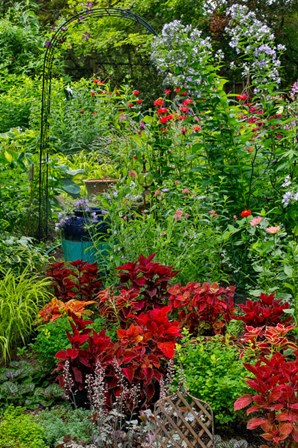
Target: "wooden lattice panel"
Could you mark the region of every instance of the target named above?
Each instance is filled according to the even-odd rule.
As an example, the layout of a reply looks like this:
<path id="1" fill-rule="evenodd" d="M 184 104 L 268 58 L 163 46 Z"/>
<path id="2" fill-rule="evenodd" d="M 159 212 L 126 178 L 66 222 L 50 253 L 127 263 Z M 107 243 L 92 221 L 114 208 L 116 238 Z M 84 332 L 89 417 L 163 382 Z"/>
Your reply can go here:
<path id="1" fill-rule="evenodd" d="M 175 395 L 160 399 L 155 405 L 154 418 L 154 434 L 152 447 L 157 448 L 214 448 L 214 423 L 212 410 L 208 404 L 194 397 L 177 392 Z"/>

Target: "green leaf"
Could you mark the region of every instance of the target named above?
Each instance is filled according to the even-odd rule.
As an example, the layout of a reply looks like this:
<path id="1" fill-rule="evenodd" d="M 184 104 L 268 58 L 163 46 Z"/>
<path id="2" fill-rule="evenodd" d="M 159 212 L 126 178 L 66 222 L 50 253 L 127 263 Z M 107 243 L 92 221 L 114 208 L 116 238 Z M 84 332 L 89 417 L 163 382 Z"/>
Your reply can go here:
<path id="1" fill-rule="evenodd" d="M 284 270 L 285 274 L 289 277 L 292 277 L 293 275 L 293 268 L 291 266 L 287 265 L 284 266 Z"/>

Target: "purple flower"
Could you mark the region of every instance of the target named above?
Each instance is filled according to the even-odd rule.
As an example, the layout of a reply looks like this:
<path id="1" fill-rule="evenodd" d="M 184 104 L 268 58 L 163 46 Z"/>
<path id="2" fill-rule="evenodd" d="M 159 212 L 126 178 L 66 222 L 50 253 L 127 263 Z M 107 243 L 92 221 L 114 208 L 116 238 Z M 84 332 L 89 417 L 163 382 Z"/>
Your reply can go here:
<path id="1" fill-rule="evenodd" d="M 86 32 L 82 35 L 82 38 L 86 40 L 87 42 L 91 36 L 90 33 Z"/>
<path id="2" fill-rule="evenodd" d="M 45 44 L 46 48 L 51 48 L 52 44 L 52 42 L 50 41 L 46 41 Z"/>

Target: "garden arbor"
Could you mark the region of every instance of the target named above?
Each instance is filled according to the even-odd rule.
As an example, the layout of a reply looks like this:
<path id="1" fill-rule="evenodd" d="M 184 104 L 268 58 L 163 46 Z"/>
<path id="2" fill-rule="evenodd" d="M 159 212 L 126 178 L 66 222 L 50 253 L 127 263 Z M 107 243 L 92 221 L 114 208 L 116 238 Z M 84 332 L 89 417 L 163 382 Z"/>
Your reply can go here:
<path id="1" fill-rule="evenodd" d="M 42 93 L 41 116 L 40 141 L 39 170 L 39 181 L 38 196 L 39 200 L 38 211 L 38 236 L 40 240 L 48 235 L 49 203 L 49 189 L 48 174 L 49 146 L 50 128 L 49 121 L 51 110 L 51 86 L 55 51 L 59 45 L 64 39 L 70 27 L 78 26 L 87 20 L 93 20 L 108 17 L 114 17 L 132 21 L 142 26 L 146 32 L 157 35 L 152 26 L 141 17 L 127 10 L 115 8 L 96 8 L 92 9 L 88 9 L 72 17 L 62 24 L 54 34 L 50 41 L 46 42 L 46 49 L 44 59 L 42 75 Z"/>

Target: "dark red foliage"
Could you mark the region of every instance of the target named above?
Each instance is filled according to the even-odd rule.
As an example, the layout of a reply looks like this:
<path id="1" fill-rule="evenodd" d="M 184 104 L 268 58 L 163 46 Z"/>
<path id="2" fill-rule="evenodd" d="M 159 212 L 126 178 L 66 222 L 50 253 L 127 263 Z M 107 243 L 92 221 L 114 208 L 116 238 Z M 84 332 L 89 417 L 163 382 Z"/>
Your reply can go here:
<path id="1" fill-rule="evenodd" d="M 97 263 L 89 263 L 79 260 L 68 263 L 60 262 L 52 263 L 46 274 L 53 279 L 52 286 L 53 284 L 55 296 L 60 300 L 66 302 L 72 299 L 85 300 L 89 300 L 93 299 L 102 287 L 102 283 L 99 279 L 99 273 Z"/>
<path id="2" fill-rule="evenodd" d="M 97 297 L 98 303 L 99 312 L 104 318 L 110 322 L 115 323 L 119 323 L 120 326 L 126 328 L 128 324 L 129 318 L 131 314 L 135 315 L 140 313 L 145 307 L 145 299 L 139 300 L 138 292 L 133 289 L 132 290 L 118 289 L 107 288 L 99 293 Z"/>
<path id="3" fill-rule="evenodd" d="M 170 322 L 168 318 L 170 307 L 165 307 L 142 313 L 137 317 L 132 314 L 131 318 L 135 319 L 135 323 L 131 324 L 128 329 L 119 329 L 117 333 L 119 340 L 113 343 L 103 330 L 99 334 L 88 326 L 93 322 L 81 319 L 72 314 L 71 328 L 73 333 L 66 333 L 71 344 L 70 349 L 60 351 L 55 355 L 59 360 L 56 371 L 63 372 L 65 361 L 69 361 L 69 370 L 74 385 L 73 390 L 83 390 L 86 383 L 86 375 L 93 374 L 98 362 L 105 370 L 105 381 L 107 389 L 107 404 L 110 405 L 117 394 L 119 386 L 115 369 L 115 364 L 119 367 L 130 385 L 139 385 L 142 405 L 147 406 L 154 400 L 158 398 L 154 392 L 158 391 L 159 382 L 166 372 L 168 360 L 174 357 L 176 340 L 180 335 L 178 322 Z M 58 377 L 60 385 L 65 387 L 65 376 L 61 373 Z"/>
<path id="4" fill-rule="evenodd" d="M 240 303 L 239 307 L 245 314 L 236 318 L 246 323 L 246 325 L 255 327 L 266 326 L 273 326 L 279 323 L 286 325 L 291 325 L 293 321 L 291 316 L 287 316 L 283 311 L 289 309 L 290 305 L 287 303 L 282 303 L 282 299 L 275 299 L 275 294 L 265 295 L 267 294 L 262 293 L 258 300 L 253 301 L 249 299 L 242 305 Z"/>
<path id="5" fill-rule="evenodd" d="M 288 361 L 285 356 L 278 352 L 273 355 L 270 359 L 263 357 L 254 365 L 248 364 L 244 364 L 247 369 L 254 374 L 254 378 L 246 381 L 249 386 L 256 391 L 256 394 L 246 394 L 235 401 L 234 408 L 236 411 L 251 405 L 246 411 L 248 415 L 257 411 L 259 415 L 250 419 L 247 424 L 247 429 L 253 429 L 260 427 L 264 432 L 261 436 L 266 440 L 278 447 L 289 446 L 297 446 L 298 436 L 298 349 L 295 354 L 295 360 Z"/>
<path id="6" fill-rule="evenodd" d="M 172 266 L 166 266 L 152 261 L 156 254 L 152 254 L 146 258 L 141 254 L 137 262 L 129 262 L 116 268 L 120 271 L 120 281 L 123 286 L 120 287 L 123 289 L 132 290 L 145 300 L 144 305 L 144 310 L 164 305 L 169 294 L 168 293 L 169 282 L 179 271 L 174 271 Z"/>
<path id="7" fill-rule="evenodd" d="M 192 335 L 202 334 L 206 335 L 223 334 L 227 324 L 234 316 L 235 309 L 233 300 L 235 287 L 231 286 L 226 288 L 221 287 L 216 283 L 211 284 L 207 283 L 202 284 L 194 282 L 189 282 L 186 286 L 176 285 L 172 286 L 168 290 L 170 294 L 169 301 L 174 309 L 178 310 L 178 317 L 181 325 L 187 328 Z"/>

